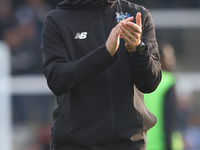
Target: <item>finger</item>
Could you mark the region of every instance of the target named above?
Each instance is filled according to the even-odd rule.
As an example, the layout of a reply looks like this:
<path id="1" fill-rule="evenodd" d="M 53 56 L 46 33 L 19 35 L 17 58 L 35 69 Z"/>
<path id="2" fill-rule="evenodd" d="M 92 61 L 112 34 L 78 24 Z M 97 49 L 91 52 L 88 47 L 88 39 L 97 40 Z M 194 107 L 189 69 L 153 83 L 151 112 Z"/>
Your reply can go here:
<path id="1" fill-rule="evenodd" d="M 124 40 L 127 45 L 133 45 L 133 44 L 134 36 L 132 41 L 129 37 L 130 36 L 128 36 L 122 32 L 122 34 L 121 34 Z"/>
<path id="2" fill-rule="evenodd" d="M 122 23 L 118 23 L 116 27 L 114 28 L 115 30 L 115 35 L 118 36 L 122 33 L 122 30 L 121 29 Z"/>
<path id="3" fill-rule="evenodd" d="M 119 37 L 122 32 L 123 31 L 119 28 L 118 28 L 115 33 L 115 37 L 119 38 Z"/>
<path id="4" fill-rule="evenodd" d="M 112 34 L 113 32 L 113 36 L 114 35 L 118 34 L 121 29 L 120 28 L 122 23 L 120 21 L 111 31 Z"/>
<path id="5" fill-rule="evenodd" d="M 122 25 L 122 27 L 126 28 L 123 30 L 127 29 L 126 30 L 132 34 L 136 33 L 135 32 L 128 24 L 130 23 L 127 23 L 123 22 Z"/>
<path id="6" fill-rule="evenodd" d="M 139 38 L 140 39 L 141 38 L 141 34 L 136 32 L 130 33 L 132 32 L 129 32 L 126 28 L 122 27 L 122 30 L 121 28 L 123 35 L 122 33 L 122 37 L 126 42 L 127 40 L 128 44 L 133 45 L 133 43 L 137 42 Z"/>
<path id="7" fill-rule="evenodd" d="M 125 42 L 125 46 L 127 49 L 133 51 L 131 50 L 135 49 L 135 47 L 133 43 L 132 44 L 132 40 L 130 40 L 127 36 L 122 33 L 123 38 Z"/>
<path id="8" fill-rule="evenodd" d="M 130 40 L 134 41 L 135 39 L 139 39 L 141 35 L 141 30 L 139 26 L 138 29 L 140 31 L 136 31 L 131 28 L 130 27 L 126 25 L 127 26 L 122 26 L 121 29 L 124 34 L 129 37 Z"/>
<path id="9" fill-rule="evenodd" d="M 139 41 L 140 37 L 140 35 L 136 34 L 133 35 L 129 33 L 127 34 L 122 31 L 121 35 L 122 37 L 128 45 L 133 45 L 131 46 L 136 45 L 138 44 L 135 44 Z"/>
<path id="10" fill-rule="evenodd" d="M 142 27 L 141 18 L 141 13 L 139 11 L 136 15 L 136 24 L 141 28 Z"/>
<path id="11" fill-rule="evenodd" d="M 122 24 L 121 29 L 122 33 L 131 39 L 133 38 L 132 35 L 132 33 L 128 30 L 130 29 L 128 29 L 124 26 Z"/>
<path id="12" fill-rule="evenodd" d="M 130 22 L 129 22 L 125 24 L 125 27 L 131 31 L 129 32 L 136 33 L 134 32 L 141 33 L 142 33 L 142 31 L 141 27 L 134 23 Z"/>
<path id="13" fill-rule="evenodd" d="M 109 36 L 111 40 L 112 38 L 112 40 L 116 45 L 117 43 L 115 42 L 117 42 L 121 34 L 121 29 L 119 28 L 115 28 L 117 29 L 113 29 L 111 32 L 111 36 Z"/>
<path id="14" fill-rule="evenodd" d="M 122 21 L 126 22 L 130 22 L 133 21 L 134 17 L 132 16 L 128 18 Z"/>

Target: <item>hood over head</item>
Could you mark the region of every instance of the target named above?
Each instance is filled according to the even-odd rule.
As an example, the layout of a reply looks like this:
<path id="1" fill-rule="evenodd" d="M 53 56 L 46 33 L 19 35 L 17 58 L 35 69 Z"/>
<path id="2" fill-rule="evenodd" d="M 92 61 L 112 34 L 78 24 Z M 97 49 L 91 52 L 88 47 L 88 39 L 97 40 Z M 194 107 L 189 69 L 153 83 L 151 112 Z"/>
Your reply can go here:
<path id="1" fill-rule="evenodd" d="M 84 7 L 92 7 L 97 6 L 103 4 L 115 4 L 113 3 L 117 2 L 117 0 L 64 0 L 64 1 L 58 4 L 57 7 L 58 8 L 74 9 L 78 9 Z"/>

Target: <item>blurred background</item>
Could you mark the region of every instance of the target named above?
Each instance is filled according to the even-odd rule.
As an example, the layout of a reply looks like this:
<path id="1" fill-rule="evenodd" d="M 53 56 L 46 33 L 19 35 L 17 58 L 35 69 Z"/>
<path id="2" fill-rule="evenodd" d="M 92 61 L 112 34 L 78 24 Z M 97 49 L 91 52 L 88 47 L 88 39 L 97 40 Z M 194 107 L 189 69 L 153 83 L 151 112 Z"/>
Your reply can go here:
<path id="1" fill-rule="evenodd" d="M 44 19 L 48 12 L 55 8 L 56 4 L 62 0 L 0 0 L 0 134 L 0 150 L 49 150 L 49 129 L 52 123 L 52 113 L 54 105 L 54 98 L 47 87 L 46 82 L 43 76 L 41 67 L 42 65 L 42 55 L 40 46 L 41 40 L 41 33 Z M 181 133 L 183 139 L 185 150 L 200 150 L 200 103 L 199 99 L 200 95 L 200 31 L 200 0 L 129 0 L 144 6 L 149 9 L 153 17 L 155 24 L 157 37 L 159 45 L 166 45 L 175 52 L 176 61 L 173 72 L 176 78 L 176 127 Z"/>

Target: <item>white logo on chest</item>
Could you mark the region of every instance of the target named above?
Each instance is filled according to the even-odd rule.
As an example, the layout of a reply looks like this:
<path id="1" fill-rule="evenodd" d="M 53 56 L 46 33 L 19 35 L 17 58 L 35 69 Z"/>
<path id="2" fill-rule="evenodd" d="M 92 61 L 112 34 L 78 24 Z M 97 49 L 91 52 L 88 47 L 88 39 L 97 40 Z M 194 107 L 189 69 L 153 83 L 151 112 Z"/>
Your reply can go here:
<path id="1" fill-rule="evenodd" d="M 85 39 L 87 38 L 87 32 L 82 32 L 80 33 L 78 32 L 75 37 L 74 39 L 82 39 L 80 40 Z"/>

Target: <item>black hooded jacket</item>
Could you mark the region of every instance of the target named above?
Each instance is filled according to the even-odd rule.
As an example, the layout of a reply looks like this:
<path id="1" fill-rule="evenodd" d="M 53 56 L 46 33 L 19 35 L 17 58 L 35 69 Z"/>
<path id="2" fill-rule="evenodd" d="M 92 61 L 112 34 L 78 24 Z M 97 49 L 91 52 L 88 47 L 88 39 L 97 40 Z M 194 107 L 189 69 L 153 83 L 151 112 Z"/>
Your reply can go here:
<path id="1" fill-rule="evenodd" d="M 55 95 L 57 104 L 53 114 L 54 120 L 54 124 L 51 130 L 51 150 L 136 150 L 145 149 L 146 139 L 146 131 L 156 123 L 156 118 L 149 112 L 144 104 L 143 93 L 148 93 L 154 91 L 159 83 L 161 78 L 161 70 L 154 26 L 151 16 L 148 10 L 143 7 L 124 0 L 66 0 L 58 5 L 56 9 L 49 13 L 45 21 L 42 36 L 42 44 L 44 63 L 43 67 L 47 82 L 49 87 Z M 124 40 L 121 39 L 120 46 L 114 57 L 111 57 L 106 48 L 105 43 L 112 29 L 117 24 L 116 13 L 128 13 L 135 17 L 137 12 L 141 12 L 142 16 L 142 41 L 147 45 L 148 49 L 146 53 L 139 55 L 130 54 L 126 51 Z"/>

